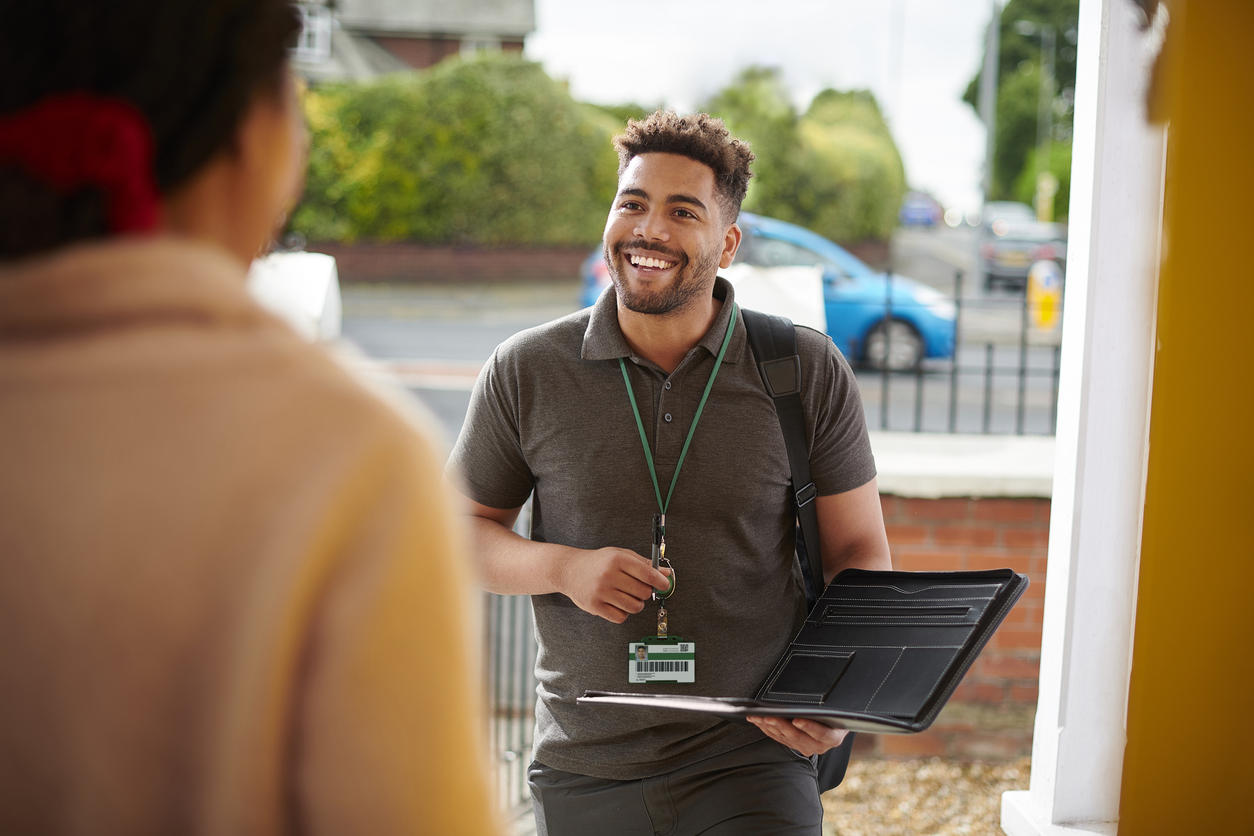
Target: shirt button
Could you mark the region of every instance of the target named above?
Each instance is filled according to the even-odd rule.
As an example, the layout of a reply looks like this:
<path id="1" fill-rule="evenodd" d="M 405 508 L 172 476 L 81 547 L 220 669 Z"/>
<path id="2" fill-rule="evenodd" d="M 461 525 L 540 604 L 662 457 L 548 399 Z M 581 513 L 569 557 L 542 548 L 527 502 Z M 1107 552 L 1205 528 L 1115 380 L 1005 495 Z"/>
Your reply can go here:
<path id="1" fill-rule="evenodd" d="M 667 380 L 664 384 L 664 389 L 669 390 L 673 387 L 672 386 L 671 381 Z"/>
<path id="2" fill-rule="evenodd" d="M 663 417 L 666 422 L 669 423 L 672 421 L 672 417 L 671 413 L 665 413 Z"/>

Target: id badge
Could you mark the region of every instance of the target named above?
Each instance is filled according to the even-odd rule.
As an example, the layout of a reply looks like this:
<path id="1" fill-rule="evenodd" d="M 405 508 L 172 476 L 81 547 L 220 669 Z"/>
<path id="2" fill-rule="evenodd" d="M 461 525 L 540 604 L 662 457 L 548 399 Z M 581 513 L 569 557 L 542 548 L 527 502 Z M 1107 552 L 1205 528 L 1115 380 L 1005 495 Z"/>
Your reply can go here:
<path id="1" fill-rule="evenodd" d="M 676 637 L 664 639 L 654 636 L 642 641 L 629 644 L 628 680 L 632 685 L 652 682 L 695 683 L 695 643 L 684 641 Z"/>

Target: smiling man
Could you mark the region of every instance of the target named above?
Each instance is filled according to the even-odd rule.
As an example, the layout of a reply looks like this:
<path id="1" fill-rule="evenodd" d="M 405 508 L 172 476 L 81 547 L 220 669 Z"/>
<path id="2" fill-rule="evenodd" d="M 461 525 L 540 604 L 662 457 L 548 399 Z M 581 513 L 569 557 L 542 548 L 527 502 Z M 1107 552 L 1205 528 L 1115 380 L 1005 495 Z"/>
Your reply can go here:
<path id="1" fill-rule="evenodd" d="M 732 264 L 742 236 L 736 221 L 747 188 L 753 154 L 715 118 L 659 112 L 629 126 L 615 142 L 620 156 L 619 184 L 603 235 L 612 284 L 593 307 L 514 336 L 495 351 L 478 380 L 450 465 L 469 500 L 481 577 L 492 592 L 532 595 L 539 650 L 536 749 L 529 776 L 540 834 L 820 834 L 822 817 L 812 757 L 840 743 L 844 734 L 816 723 L 758 718 L 749 726 L 702 715 L 575 704 L 583 690 L 670 691 L 716 696 L 751 695 L 804 619 L 804 595 L 794 555 L 794 518 L 786 446 L 753 357 L 732 287 L 716 273 Z M 850 567 L 885 569 L 891 566 L 865 423 L 852 372 L 826 334 L 796 328 L 825 575 Z M 511 530 L 528 496 L 533 501 L 530 540 Z"/>

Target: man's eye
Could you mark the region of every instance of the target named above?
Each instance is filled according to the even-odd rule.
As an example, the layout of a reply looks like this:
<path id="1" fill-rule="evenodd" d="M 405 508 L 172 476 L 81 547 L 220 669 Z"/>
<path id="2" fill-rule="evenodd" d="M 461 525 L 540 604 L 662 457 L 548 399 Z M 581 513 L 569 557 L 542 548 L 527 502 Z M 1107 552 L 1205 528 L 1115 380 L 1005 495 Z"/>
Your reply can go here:
<path id="1" fill-rule="evenodd" d="M 643 208 L 641 204 L 635 201 L 624 201 L 619 207 L 626 210 L 637 211 Z"/>
<path id="2" fill-rule="evenodd" d="M 695 218 L 696 215 L 688 210 L 680 208 L 676 210 L 676 214 L 682 217 L 691 218 Z"/>

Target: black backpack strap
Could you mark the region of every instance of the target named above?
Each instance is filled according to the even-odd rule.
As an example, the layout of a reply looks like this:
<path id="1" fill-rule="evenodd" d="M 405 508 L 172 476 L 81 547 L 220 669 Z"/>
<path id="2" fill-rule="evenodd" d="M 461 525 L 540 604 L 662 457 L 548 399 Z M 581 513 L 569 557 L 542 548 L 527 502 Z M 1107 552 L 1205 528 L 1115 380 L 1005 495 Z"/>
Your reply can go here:
<path id="1" fill-rule="evenodd" d="M 768 394 L 772 397 L 788 454 L 795 508 L 800 528 L 797 547 L 797 553 L 806 587 L 807 603 L 812 608 L 825 586 L 822 568 L 817 512 L 815 505 L 816 490 L 811 477 L 803 405 L 801 397 L 802 386 L 800 358 L 797 351 L 795 327 L 789 319 L 752 310 L 741 309 L 749 341 Z"/>
<path id="2" fill-rule="evenodd" d="M 803 383 L 794 325 L 788 319 L 751 310 L 741 309 L 751 347 L 768 393 L 773 399 L 789 458 L 799 530 L 797 554 L 806 586 L 808 608 L 812 610 L 824 588 L 816 503 L 816 491 L 811 478 L 803 408 L 800 395 Z M 842 783 L 850 759 L 854 738 L 852 731 L 840 745 L 815 758 L 817 784 L 820 794 Z"/>

